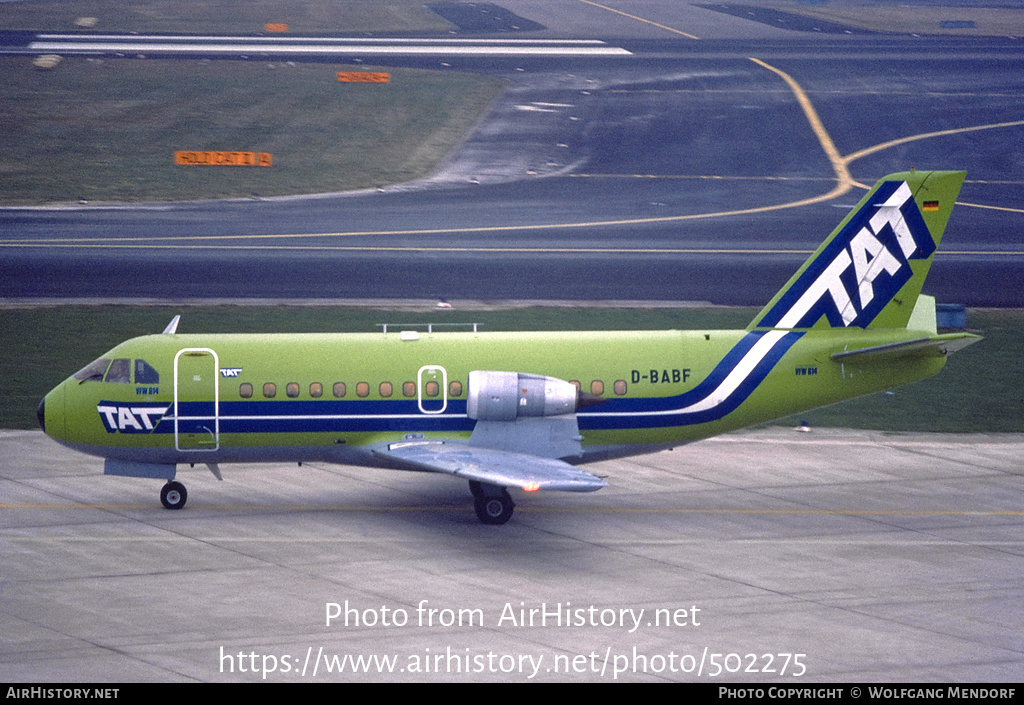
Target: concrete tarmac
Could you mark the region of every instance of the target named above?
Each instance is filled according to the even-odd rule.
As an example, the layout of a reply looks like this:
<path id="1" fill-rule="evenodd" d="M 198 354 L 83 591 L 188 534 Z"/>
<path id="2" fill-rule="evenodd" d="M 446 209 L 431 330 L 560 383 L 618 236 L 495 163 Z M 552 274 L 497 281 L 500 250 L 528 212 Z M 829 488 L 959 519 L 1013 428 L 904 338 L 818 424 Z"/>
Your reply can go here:
<path id="1" fill-rule="evenodd" d="M 201 467 L 178 470 L 191 495 L 185 509 L 173 513 L 159 506 L 159 482 L 101 476 L 101 461 L 65 450 L 36 431 L 0 431 L 0 680 L 10 682 L 261 681 L 648 681 L 741 682 L 798 686 L 811 682 L 1019 682 L 1024 676 L 1024 498 L 1024 436 L 905 434 L 819 429 L 807 434 L 772 427 L 720 437 L 659 454 L 591 465 L 611 486 L 595 494 L 521 494 L 513 521 L 501 528 L 478 525 L 465 484 L 445 476 L 323 465 L 224 466 L 222 483 Z"/>

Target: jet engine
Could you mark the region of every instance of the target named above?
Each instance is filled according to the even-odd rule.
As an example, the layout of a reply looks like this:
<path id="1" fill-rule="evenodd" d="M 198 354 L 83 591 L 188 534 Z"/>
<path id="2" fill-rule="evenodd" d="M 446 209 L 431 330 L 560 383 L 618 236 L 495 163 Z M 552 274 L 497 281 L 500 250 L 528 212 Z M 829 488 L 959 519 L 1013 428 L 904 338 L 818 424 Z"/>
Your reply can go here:
<path id="1" fill-rule="evenodd" d="M 467 412 L 469 417 L 481 421 L 513 421 L 517 418 L 528 417 L 554 416 L 575 413 L 579 406 L 580 396 L 578 388 L 566 381 L 551 377 L 522 373 L 477 370 L 470 372 L 468 381 Z"/>

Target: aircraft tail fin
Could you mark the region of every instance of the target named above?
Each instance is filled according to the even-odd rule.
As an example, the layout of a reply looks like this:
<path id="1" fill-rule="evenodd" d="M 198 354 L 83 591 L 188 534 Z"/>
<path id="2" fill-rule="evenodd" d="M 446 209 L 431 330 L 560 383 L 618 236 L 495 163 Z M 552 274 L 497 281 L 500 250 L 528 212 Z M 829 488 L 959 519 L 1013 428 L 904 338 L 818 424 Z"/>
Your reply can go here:
<path id="1" fill-rule="evenodd" d="M 965 176 L 963 171 L 910 171 L 886 176 L 877 183 L 772 300 L 754 319 L 748 329 L 803 329 L 819 327 L 906 328 L 922 320 L 923 308 L 915 315 L 921 290 Z"/>

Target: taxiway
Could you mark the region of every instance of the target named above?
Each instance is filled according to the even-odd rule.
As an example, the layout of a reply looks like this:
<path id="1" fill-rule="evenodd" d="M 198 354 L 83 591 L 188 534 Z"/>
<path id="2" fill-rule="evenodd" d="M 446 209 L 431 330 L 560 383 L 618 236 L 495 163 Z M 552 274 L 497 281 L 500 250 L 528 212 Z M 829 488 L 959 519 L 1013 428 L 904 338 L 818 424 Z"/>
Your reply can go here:
<path id="1" fill-rule="evenodd" d="M 864 192 L 857 185 L 906 168 L 965 169 L 969 175 L 932 272 L 927 291 L 943 301 L 976 306 L 1023 306 L 1024 251 L 1020 243 L 1022 164 L 1019 153 L 1024 66 L 1019 40 L 1008 38 L 819 34 L 786 30 L 683 3 L 620 3 L 616 13 L 591 3 L 537 3 L 511 2 L 510 9 L 548 24 L 524 38 L 478 36 L 464 44 L 433 42 L 428 56 L 409 56 L 410 38 L 387 53 L 346 58 L 380 65 L 480 71 L 507 78 L 510 87 L 475 130 L 433 175 L 421 181 L 357 193 L 205 203 L 71 204 L 57 209 L 0 209 L 0 297 L 120 296 L 129 298 L 234 297 L 541 299 L 707 301 L 719 304 L 760 305 L 770 298 Z M 169 57 L 184 42 L 163 38 Z M 335 55 L 303 55 L 304 60 L 339 61 Z M 459 54 L 468 47 L 487 50 L 489 56 Z M 570 48 L 565 55 L 543 54 L 553 47 Z M 277 54 L 246 59 L 282 60 Z M 39 38 L 21 36 L 24 47 Z"/>
<path id="2" fill-rule="evenodd" d="M 159 506 L 157 482 L 102 476 L 102 462 L 64 450 L 38 432 L 0 432 L 0 548 L 4 558 L 0 673 L 5 681 L 249 681 L 688 681 L 800 684 L 808 682 L 1018 682 L 1021 678 L 1024 535 L 1021 436 L 955 436 L 772 428 L 724 436 L 655 455 L 591 465 L 611 486 L 589 496 L 550 494 L 518 498 L 516 517 L 504 527 L 481 526 L 472 515 L 468 488 L 446 476 L 322 465 L 225 467 L 223 483 L 199 468 L 178 473 L 191 490 L 188 507 L 173 513 Z"/>

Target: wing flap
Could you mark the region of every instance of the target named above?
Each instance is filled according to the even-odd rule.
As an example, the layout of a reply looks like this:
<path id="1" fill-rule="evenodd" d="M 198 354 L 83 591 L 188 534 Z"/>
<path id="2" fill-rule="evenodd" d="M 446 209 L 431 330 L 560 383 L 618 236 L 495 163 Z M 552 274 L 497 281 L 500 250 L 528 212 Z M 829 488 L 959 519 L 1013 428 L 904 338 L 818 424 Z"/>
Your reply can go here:
<path id="1" fill-rule="evenodd" d="M 379 455 L 423 469 L 450 474 L 467 479 L 508 487 L 517 487 L 532 491 L 539 489 L 578 492 L 596 491 L 608 485 L 604 481 L 561 460 L 544 458 L 522 453 L 495 450 L 442 441 L 396 442 L 374 452 Z"/>

